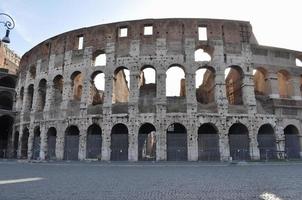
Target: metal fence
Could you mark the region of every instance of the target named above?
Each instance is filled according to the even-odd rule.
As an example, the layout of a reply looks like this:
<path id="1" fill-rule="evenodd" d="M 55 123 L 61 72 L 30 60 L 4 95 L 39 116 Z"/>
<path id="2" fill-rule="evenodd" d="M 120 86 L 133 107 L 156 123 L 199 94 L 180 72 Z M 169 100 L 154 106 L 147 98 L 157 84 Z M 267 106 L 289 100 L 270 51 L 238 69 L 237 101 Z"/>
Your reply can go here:
<path id="1" fill-rule="evenodd" d="M 167 136 L 167 160 L 172 161 L 186 161 L 187 159 L 187 134 L 185 133 L 168 133 Z"/>
<path id="2" fill-rule="evenodd" d="M 116 161 L 121 161 L 128 160 L 128 134 L 120 134 L 116 133 L 111 135 L 111 160 Z"/>

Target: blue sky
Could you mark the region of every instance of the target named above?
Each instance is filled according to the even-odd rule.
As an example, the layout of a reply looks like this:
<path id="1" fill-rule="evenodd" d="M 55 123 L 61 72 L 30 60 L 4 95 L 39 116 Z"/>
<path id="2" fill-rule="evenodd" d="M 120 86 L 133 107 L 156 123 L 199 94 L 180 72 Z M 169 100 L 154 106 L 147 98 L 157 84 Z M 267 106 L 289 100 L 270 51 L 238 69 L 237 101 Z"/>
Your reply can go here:
<path id="1" fill-rule="evenodd" d="M 14 50 L 20 55 L 31 49 L 35 45 L 48 38 L 67 31 L 83 27 L 112 22 L 148 18 L 171 18 L 175 17 L 212 18 L 218 18 L 250 21 L 252 25 L 257 39 L 260 44 L 265 45 L 280 47 L 302 51 L 302 28 L 301 24 L 302 14 L 301 10 L 302 4 L 302 0 L 293 0 L 289 1 L 279 0 L 255 0 L 251 1 L 237 0 L 187 0 L 183 1 L 171 0 L 118 0 L 111 0 L 106 1 L 102 0 L 33 0 L 0 0 L 0 12 L 4 12 L 10 14 L 14 19 L 16 23 L 16 27 L 11 31 L 11 43 L 9 47 Z M 5 28 L 0 23 L 0 37 L 2 38 L 5 33 Z M 0 16 L 0 22 L 5 18 Z"/>

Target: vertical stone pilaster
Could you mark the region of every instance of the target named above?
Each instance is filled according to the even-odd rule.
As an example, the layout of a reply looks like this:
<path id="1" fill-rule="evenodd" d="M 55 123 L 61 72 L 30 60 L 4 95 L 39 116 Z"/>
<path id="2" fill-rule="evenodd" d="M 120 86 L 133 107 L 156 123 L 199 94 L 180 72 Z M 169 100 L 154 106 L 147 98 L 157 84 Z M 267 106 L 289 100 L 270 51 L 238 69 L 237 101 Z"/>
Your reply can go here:
<path id="1" fill-rule="evenodd" d="M 156 149 L 156 160 L 159 161 L 167 160 L 167 144 L 166 146 L 167 139 L 166 128 L 166 124 L 164 122 L 160 121 L 159 128 L 156 133 L 156 142 L 157 140 Z"/>
<path id="2" fill-rule="evenodd" d="M 187 112 L 189 114 L 193 114 L 197 112 L 197 104 L 196 97 L 195 80 L 195 73 L 193 72 L 186 72 L 186 94 Z"/>
<path id="3" fill-rule="evenodd" d="M 60 125 L 58 125 L 56 141 L 56 147 L 55 151 L 57 160 L 63 160 L 64 158 L 64 153 L 65 137 L 65 129 L 64 131 L 61 123 Z"/>
<path id="4" fill-rule="evenodd" d="M 45 158 L 47 154 L 47 131 L 45 125 L 42 125 L 40 128 L 40 137 L 41 141 L 40 150 L 40 154 L 39 156 L 41 160 L 45 160 Z"/>
<path id="5" fill-rule="evenodd" d="M 268 93 L 270 98 L 278 98 L 280 97 L 279 93 L 278 82 L 277 74 L 273 72 L 268 72 L 268 77 L 267 75 L 268 83 Z"/>
<path id="6" fill-rule="evenodd" d="M 297 76 L 293 76 L 290 80 L 290 85 L 291 85 L 293 90 L 292 91 L 292 96 L 291 98 L 295 100 L 300 100 L 302 99 L 301 96 L 301 92 L 300 88 L 301 82 L 300 80 L 301 78 Z"/>
<path id="7" fill-rule="evenodd" d="M 102 160 L 104 161 L 108 161 L 110 160 L 111 148 L 110 150 L 111 140 L 111 122 L 106 120 L 107 121 L 103 121 L 102 132 Z"/>
<path id="8" fill-rule="evenodd" d="M 32 126 L 30 126 L 29 131 L 28 146 L 28 155 L 27 153 L 28 157 L 27 155 L 28 160 L 32 159 L 33 155 L 33 150 L 34 134 L 34 130 Z"/>
<path id="9" fill-rule="evenodd" d="M 83 160 L 86 159 L 86 153 L 87 137 L 87 132 L 86 125 L 85 127 L 82 123 L 79 128 L 80 132 L 79 139 L 79 149 L 78 156 L 79 160 Z"/>
<path id="10" fill-rule="evenodd" d="M 187 127 L 187 139 L 188 157 L 188 161 L 197 161 L 198 159 L 198 134 L 195 120 L 191 119 L 193 120 L 189 120 L 189 123 Z"/>
<path id="11" fill-rule="evenodd" d="M 137 161 L 138 159 L 138 131 L 136 126 L 135 123 L 131 122 L 130 123 L 132 124 L 129 124 L 129 132 L 128 137 L 129 143 L 128 156 L 128 160 L 131 161 Z"/>

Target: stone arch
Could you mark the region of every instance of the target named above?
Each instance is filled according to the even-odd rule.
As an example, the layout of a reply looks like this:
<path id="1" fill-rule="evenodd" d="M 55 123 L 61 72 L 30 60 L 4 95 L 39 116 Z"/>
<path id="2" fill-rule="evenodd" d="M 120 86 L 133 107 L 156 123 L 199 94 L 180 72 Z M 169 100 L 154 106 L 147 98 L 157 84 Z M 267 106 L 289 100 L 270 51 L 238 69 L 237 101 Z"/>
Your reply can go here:
<path id="1" fill-rule="evenodd" d="M 11 88 L 15 88 L 15 81 L 12 77 L 6 76 L 0 79 L 0 86 L 5 87 Z"/>
<path id="2" fill-rule="evenodd" d="M 73 125 L 72 125 L 68 127 L 67 126 L 65 133 L 65 137 L 64 154 L 64 159 L 67 160 L 78 160 L 79 144 L 79 134 L 80 132 L 77 126 Z"/>
<path id="3" fill-rule="evenodd" d="M 2 115 L 4 116 L 0 116 L 0 158 L 6 158 L 8 155 L 9 141 L 12 136 L 12 128 L 14 120 L 11 116 L 7 115 Z"/>
<path id="4" fill-rule="evenodd" d="M 248 130 L 246 126 L 240 123 L 234 123 L 229 129 L 228 136 L 229 134 L 229 138 L 230 156 L 231 156 L 233 160 L 248 160 L 250 159 L 249 148 L 249 134 Z"/>
<path id="5" fill-rule="evenodd" d="M 292 89 L 291 78 L 289 72 L 285 70 L 281 70 L 277 72 L 278 84 L 278 86 L 280 98 L 290 98 L 292 94 L 293 88 Z"/>
<path id="6" fill-rule="evenodd" d="M 47 154 L 46 158 L 51 160 L 56 159 L 56 145 L 57 131 L 55 127 L 50 127 L 47 132 Z"/>
<path id="7" fill-rule="evenodd" d="M 264 124 L 259 128 L 257 136 L 258 146 L 260 153 L 260 158 L 261 160 L 276 159 L 277 157 L 276 151 L 277 151 L 276 147 L 276 143 L 275 132 L 271 124 Z"/>
<path id="8" fill-rule="evenodd" d="M 149 65 L 144 65 L 140 70 L 139 92 L 139 96 L 141 97 L 146 96 L 153 98 L 156 97 L 156 73 L 157 75 L 156 70 L 153 66 Z"/>
<path id="9" fill-rule="evenodd" d="M 284 128 L 285 144 L 285 150 L 287 154 L 287 157 L 291 159 L 294 158 L 300 158 L 300 154 L 301 148 L 300 143 L 299 132 L 298 128 L 294 125 L 290 125 L 292 124 L 288 125 Z"/>
<path id="10" fill-rule="evenodd" d="M 262 67 L 259 67 L 254 70 L 253 71 L 254 89 L 255 95 L 267 95 L 268 86 L 267 77 L 267 70 Z"/>
<path id="11" fill-rule="evenodd" d="M 37 125 L 34 129 L 33 147 L 32 148 L 32 159 L 34 159 L 35 160 L 40 158 L 40 152 L 41 140 L 41 136 L 40 127 L 38 126 Z"/>
<path id="12" fill-rule="evenodd" d="M 210 123 L 203 123 L 198 129 L 198 160 L 220 160 L 219 143 L 219 136 L 217 127 L 214 124 Z"/>
<path id="13" fill-rule="evenodd" d="M 53 80 L 53 103 L 52 101 L 53 106 L 57 106 L 59 107 L 61 105 L 62 99 L 63 90 L 64 80 L 62 75 L 57 75 Z"/>
<path id="14" fill-rule="evenodd" d="M 27 159 L 28 157 L 28 143 L 29 135 L 29 131 L 27 127 L 26 126 L 23 130 L 21 140 L 21 158 L 23 159 Z"/>
<path id="15" fill-rule="evenodd" d="M 104 100 L 104 96 L 105 92 L 104 93 L 105 87 L 105 75 L 102 71 L 98 70 L 98 71 L 93 72 L 91 76 L 91 89 L 92 105 L 94 105 L 103 104 Z"/>
<path id="16" fill-rule="evenodd" d="M 170 125 L 169 125 L 166 131 L 167 137 L 167 160 L 172 161 L 186 161 L 188 157 L 187 148 L 187 131 L 184 125 L 183 125 L 179 123 L 174 123 Z"/>
<path id="17" fill-rule="evenodd" d="M 29 74 L 31 79 L 35 79 L 36 75 L 36 65 L 31 65 L 29 69 Z"/>
<path id="18" fill-rule="evenodd" d="M 196 85 L 195 83 L 196 89 L 196 101 L 202 104 L 207 104 L 211 103 L 215 101 L 215 70 L 213 67 L 207 66 L 203 66 L 205 67 L 199 68 L 200 69 L 196 70 L 195 75 Z"/>
<path id="19" fill-rule="evenodd" d="M 102 145 L 102 130 L 99 125 L 95 124 L 90 125 L 87 130 L 87 134 L 86 153 L 86 158 L 93 159 L 101 159 Z"/>
<path id="20" fill-rule="evenodd" d="M 242 89 L 244 74 L 243 70 L 238 66 L 229 66 L 225 71 L 225 78 L 226 90 L 226 94 L 229 104 L 234 105 L 241 105 L 243 104 L 242 93 Z"/>
<path id="21" fill-rule="evenodd" d="M 38 86 L 38 95 L 36 104 L 37 108 L 37 111 L 43 111 L 43 110 L 45 106 L 46 101 L 46 97 L 47 81 L 45 79 L 41 79 Z"/>
<path id="22" fill-rule="evenodd" d="M 185 71 L 183 66 L 176 64 L 174 64 L 170 66 L 166 72 L 166 96 L 169 97 L 185 97 L 186 95 L 186 86 L 185 75 Z"/>
<path id="23" fill-rule="evenodd" d="M 112 99 L 112 103 L 125 103 L 129 101 L 129 96 L 130 76 L 130 72 L 128 68 L 121 66 L 123 67 L 119 67 L 114 71 L 113 88 Z"/>
<path id="24" fill-rule="evenodd" d="M 140 126 L 138 136 L 138 160 L 156 160 L 156 130 L 154 126 L 150 123 L 145 123 Z"/>
<path id="25" fill-rule="evenodd" d="M 0 92 L 0 109 L 8 110 L 12 110 L 13 104 L 13 95 L 9 92 L 5 91 L 1 91 L 3 92 Z"/>
<path id="26" fill-rule="evenodd" d="M 72 84 L 72 88 L 73 100 L 77 101 L 81 101 L 82 92 L 83 86 L 83 80 L 82 73 L 79 71 L 75 71 L 71 76 Z"/>
<path id="27" fill-rule="evenodd" d="M 128 138 L 128 129 L 126 125 L 121 123 L 119 123 L 114 125 L 111 131 L 111 147 L 110 145 L 111 152 L 110 159 L 114 161 L 121 161 L 128 160 L 128 149 L 129 145 Z"/>
<path id="28" fill-rule="evenodd" d="M 102 50 L 96 50 L 93 54 L 93 65 L 96 66 L 105 66 L 106 64 L 106 55 L 104 51 Z"/>
<path id="29" fill-rule="evenodd" d="M 32 109 L 33 102 L 34 86 L 35 85 L 31 84 L 28 86 L 27 94 L 26 97 L 27 97 L 26 101 L 27 103 L 26 110 L 29 111 Z"/>

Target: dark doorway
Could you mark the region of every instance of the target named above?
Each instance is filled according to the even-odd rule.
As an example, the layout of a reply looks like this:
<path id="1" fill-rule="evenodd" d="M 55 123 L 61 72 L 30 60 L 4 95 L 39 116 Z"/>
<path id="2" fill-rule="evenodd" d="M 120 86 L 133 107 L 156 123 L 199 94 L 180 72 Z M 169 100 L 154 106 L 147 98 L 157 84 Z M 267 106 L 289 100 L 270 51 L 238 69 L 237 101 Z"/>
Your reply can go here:
<path id="1" fill-rule="evenodd" d="M 100 127 L 96 124 L 94 124 L 90 126 L 87 131 L 87 143 L 86 157 L 92 159 L 101 159 L 102 141 L 102 131 Z"/>
<path id="2" fill-rule="evenodd" d="M 250 159 L 249 146 L 249 142 L 248 129 L 243 124 L 239 123 L 236 123 L 232 125 L 229 130 L 229 137 L 230 155 L 233 160 L 248 160 Z"/>
<path id="3" fill-rule="evenodd" d="M 186 129 L 183 125 L 178 123 L 174 123 L 169 126 L 167 130 L 167 160 L 172 161 L 186 161 L 187 159 L 187 134 Z"/>
<path id="4" fill-rule="evenodd" d="M 258 131 L 257 142 L 258 140 L 258 146 L 260 154 L 260 159 L 263 160 L 275 159 L 277 158 L 276 145 L 276 141 L 275 137 L 274 130 L 270 124 L 265 124 L 261 126 Z"/>
<path id="5" fill-rule="evenodd" d="M 41 138 L 40 135 L 40 127 L 36 127 L 34 130 L 34 138 L 33 142 L 32 157 L 34 160 L 39 159 L 40 155 Z"/>
<path id="6" fill-rule="evenodd" d="M 111 160 L 116 161 L 121 161 L 128 160 L 128 128 L 123 124 L 117 124 L 112 128 L 111 135 Z"/>
<path id="7" fill-rule="evenodd" d="M 155 128 L 153 125 L 149 123 L 145 123 L 140 127 L 138 137 L 138 160 L 156 160 L 156 141 Z"/>
<path id="8" fill-rule="evenodd" d="M 0 117 L 0 158 L 6 158 L 8 154 L 8 148 L 9 138 L 10 138 L 12 134 L 12 130 L 13 118 L 7 115 L 5 115 Z"/>
<path id="9" fill-rule="evenodd" d="M 219 137 L 218 132 L 215 126 L 209 123 L 204 123 L 206 124 L 201 125 L 198 130 L 198 160 L 220 160 L 219 145 Z"/>
<path id="10" fill-rule="evenodd" d="M 78 160 L 79 144 L 79 131 L 78 127 L 75 126 L 71 126 L 67 128 L 65 134 L 65 141 L 64 158 L 66 160 Z"/>
<path id="11" fill-rule="evenodd" d="M 28 153 L 28 144 L 29 132 L 28 128 L 24 128 L 23 131 L 21 141 L 21 159 L 27 159 Z"/>
<path id="12" fill-rule="evenodd" d="M 56 147 L 56 139 L 57 133 L 56 128 L 52 127 L 48 129 L 47 136 L 47 159 L 56 159 L 56 151 L 55 153 Z"/>
<path id="13" fill-rule="evenodd" d="M 300 158 L 300 148 L 299 137 L 299 133 L 298 129 L 294 126 L 293 125 L 289 125 L 284 129 L 285 141 L 285 150 L 289 159 L 295 159 Z"/>

